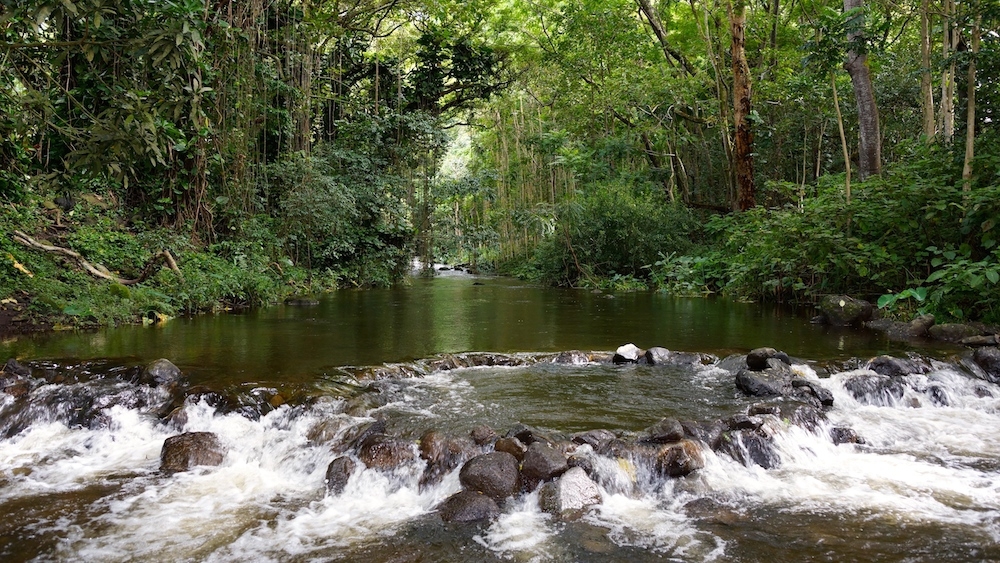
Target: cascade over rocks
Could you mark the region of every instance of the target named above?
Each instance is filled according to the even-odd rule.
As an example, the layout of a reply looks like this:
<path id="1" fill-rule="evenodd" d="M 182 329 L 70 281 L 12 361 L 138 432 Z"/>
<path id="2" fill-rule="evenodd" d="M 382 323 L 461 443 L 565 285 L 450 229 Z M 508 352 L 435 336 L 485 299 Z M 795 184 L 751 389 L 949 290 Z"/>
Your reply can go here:
<path id="1" fill-rule="evenodd" d="M 500 515 L 500 510 L 496 502 L 490 497 L 478 492 L 470 490 L 463 490 L 451 496 L 438 506 L 437 510 L 443 521 L 465 523 L 487 521 Z"/>
<path id="2" fill-rule="evenodd" d="M 1000 348 L 994 347 L 984 347 L 976 350 L 973 354 L 973 360 L 983 371 L 990 382 L 995 383 L 1000 383 Z"/>
<path id="3" fill-rule="evenodd" d="M 209 432 L 189 432 L 167 438 L 162 447 L 160 457 L 161 461 L 160 470 L 166 473 L 186 472 L 196 466 L 220 466 L 227 452 L 216 434 Z"/>
<path id="4" fill-rule="evenodd" d="M 350 477 L 355 471 L 358 465 L 355 460 L 347 456 L 340 456 L 332 461 L 328 466 L 325 477 L 325 482 L 328 493 L 334 495 L 338 495 L 342 493 L 346 486 Z"/>
<path id="5" fill-rule="evenodd" d="M 914 374 L 922 374 L 930 372 L 930 367 L 926 362 L 921 359 L 900 358 L 884 355 L 880 355 L 870 360 L 866 367 L 871 370 L 882 375 L 893 377 L 902 377 Z"/>
<path id="6" fill-rule="evenodd" d="M 877 374 L 857 374 L 846 379 L 843 383 L 844 387 L 855 399 L 864 404 L 869 404 L 883 406 L 889 405 L 902 399 L 905 391 L 904 387 L 898 378 Z"/>
<path id="7" fill-rule="evenodd" d="M 416 457 L 411 443 L 395 438 L 379 434 L 369 436 L 358 446 L 357 455 L 360 461 L 370 468 L 387 470 L 392 469 Z"/>
<path id="8" fill-rule="evenodd" d="M 474 457 L 466 462 L 460 471 L 459 477 L 462 485 L 469 490 L 481 493 L 499 502 L 516 493 L 520 487 L 520 478 L 518 463 L 514 456 L 505 452 L 492 452 Z"/>
<path id="9" fill-rule="evenodd" d="M 684 440 L 679 443 L 662 447 L 656 454 L 655 469 L 662 474 L 672 477 L 683 477 L 699 469 L 704 468 L 705 464 L 700 447 L 694 442 L 690 440 Z"/>
<path id="10" fill-rule="evenodd" d="M 420 484 L 431 484 L 439 482 L 445 475 L 456 468 L 476 453 L 477 449 L 473 441 L 469 438 L 457 438 L 449 437 L 435 430 L 431 430 L 424 433 L 420 439 L 419 446 L 419 452 L 420 458 L 426 461 L 426 467 Z"/>
<path id="11" fill-rule="evenodd" d="M 601 503 L 602 499 L 600 491 L 597 485 L 581 467 L 572 467 L 560 476 L 558 480 L 544 484 L 539 493 L 539 504 L 542 511 L 566 518 L 570 518 L 577 515 L 587 508 Z"/>
<path id="12" fill-rule="evenodd" d="M 820 314 L 818 318 L 821 322 L 834 326 L 861 326 L 866 322 L 871 320 L 876 308 L 869 302 L 844 295 L 828 295 L 823 298 L 819 304 Z"/>
<path id="13" fill-rule="evenodd" d="M 28 367 L 23 366 L 14 358 L 9 358 L 0 372 L 9 376 L 30 377 L 31 375 L 31 371 Z"/>

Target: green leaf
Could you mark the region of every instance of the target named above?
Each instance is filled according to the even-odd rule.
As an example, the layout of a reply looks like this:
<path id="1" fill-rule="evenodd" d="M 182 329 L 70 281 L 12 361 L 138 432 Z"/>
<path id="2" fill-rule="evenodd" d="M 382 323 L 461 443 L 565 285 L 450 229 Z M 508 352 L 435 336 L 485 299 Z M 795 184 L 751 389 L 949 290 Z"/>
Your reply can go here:
<path id="1" fill-rule="evenodd" d="M 896 295 L 890 294 L 885 294 L 880 296 L 877 302 L 877 306 L 881 309 L 886 307 L 894 303 L 897 299 Z"/>
<path id="2" fill-rule="evenodd" d="M 996 269 L 985 270 L 985 276 L 991 283 L 995 284 L 1000 282 L 1000 274 Z"/>

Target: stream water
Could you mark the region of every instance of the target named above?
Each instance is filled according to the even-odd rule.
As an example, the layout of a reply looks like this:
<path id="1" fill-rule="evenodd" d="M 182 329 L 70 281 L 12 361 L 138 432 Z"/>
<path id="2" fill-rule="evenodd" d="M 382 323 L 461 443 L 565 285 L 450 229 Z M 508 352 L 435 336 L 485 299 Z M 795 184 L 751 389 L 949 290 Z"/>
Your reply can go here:
<path id="1" fill-rule="evenodd" d="M 646 293 L 608 295 L 531 287 L 509 280 L 456 276 L 414 281 L 407 289 L 334 292 L 312 307 L 282 306 L 251 313 L 170 320 L 165 325 L 16 338 L 0 343 L 0 358 L 17 357 L 37 380 L 27 395 L 0 395 L 0 560 L 120 561 L 975 561 L 1000 559 L 1000 387 L 978 378 L 958 348 L 912 349 L 871 332 L 811 326 L 806 312 L 709 299 L 681 299 Z M 835 403 L 815 425 L 790 424 L 788 416 L 764 417 L 775 462 L 768 468 L 704 447 L 704 467 L 683 478 L 664 478 L 649 465 L 578 447 L 600 489 L 601 502 L 577 518 L 562 519 L 538 509 L 538 491 L 528 491 L 503 505 L 500 517 L 483 524 L 444 523 L 435 507 L 461 488 L 457 468 L 433 484 L 420 484 L 425 462 L 416 457 L 389 470 L 355 469 L 342 493 L 327 493 L 324 478 L 338 439 L 379 418 L 392 435 L 414 443 L 429 428 L 457 437 L 484 423 L 502 433 L 521 423 L 558 439 L 597 428 L 632 437 L 663 418 L 711 422 L 745 412 L 753 402 L 735 388 L 732 356 L 763 345 L 789 352 L 797 375 L 831 391 Z M 228 450 L 222 465 L 168 475 L 158 471 L 164 439 L 185 431 L 214 431 Z M 917 352 L 929 368 L 907 377 L 898 397 L 852 392 L 851 379 L 872 374 L 865 362 L 879 353 L 901 357 Z M 553 362 L 556 351 L 611 350 L 627 342 L 699 354 L 659 366 Z M 180 417 L 162 418 L 168 392 L 129 382 L 130 369 L 162 356 L 179 365 L 191 390 Z M 853 428 L 865 443 L 833 443 L 831 428 Z"/>

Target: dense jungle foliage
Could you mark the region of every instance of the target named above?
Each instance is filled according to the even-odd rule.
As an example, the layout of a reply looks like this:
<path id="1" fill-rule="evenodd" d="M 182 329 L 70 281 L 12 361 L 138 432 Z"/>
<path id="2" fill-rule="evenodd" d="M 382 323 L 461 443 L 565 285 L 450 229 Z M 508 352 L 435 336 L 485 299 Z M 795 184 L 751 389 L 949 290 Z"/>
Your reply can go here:
<path id="1" fill-rule="evenodd" d="M 580 0 L 345 0 L 166 0 L 0 0 L 0 296 L 4 306 L 71 325 L 106 324 L 274 302 L 286 296 L 342 287 L 388 286 L 405 279 L 412 257 L 521 276 L 551 284 L 616 289 L 652 288 L 679 294 L 723 293 L 744 299 L 809 301 L 823 294 L 846 292 L 870 299 L 901 315 L 923 310 L 950 318 L 1000 321 L 1000 106 L 1000 4 L 994 0 L 789 0 Z M 13 233 L 72 251 L 113 279 L 93 275 L 63 253 L 31 247 Z M 180 268 L 162 268 L 137 284 L 148 259 L 168 249 Z"/>

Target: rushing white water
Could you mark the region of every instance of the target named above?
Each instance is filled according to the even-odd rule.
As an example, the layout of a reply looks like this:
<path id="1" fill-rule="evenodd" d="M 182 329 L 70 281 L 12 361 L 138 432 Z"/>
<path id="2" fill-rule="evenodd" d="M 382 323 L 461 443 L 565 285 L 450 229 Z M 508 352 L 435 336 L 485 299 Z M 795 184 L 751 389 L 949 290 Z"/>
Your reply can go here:
<path id="1" fill-rule="evenodd" d="M 457 468 L 433 486 L 420 485 L 425 463 L 416 457 L 391 471 L 356 468 L 341 494 L 327 494 L 324 480 L 327 465 L 340 454 L 331 448 L 357 426 L 381 417 L 418 435 L 427 428 L 466 429 L 485 421 L 498 428 L 528 417 L 569 384 L 586 393 L 617 393 L 597 400 L 629 402 L 647 410 L 645 426 L 666 413 L 644 385 L 687 388 L 689 405 L 680 415 L 712 418 L 749 402 L 734 393 L 731 373 L 714 366 L 690 366 L 674 372 L 612 370 L 598 365 L 525 368 L 476 368 L 437 372 L 422 378 L 378 383 L 382 404 L 358 416 L 347 415 L 345 401 L 325 398 L 300 406 L 281 406 L 255 419 L 235 413 L 222 414 L 204 402 L 187 405 L 183 426 L 170 426 L 141 408 L 109 407 L 99 425 L 81 428 L 59 420 L 38 421 L 0 443 L 0 503 L 25 520 L 16 532 L 24 541 L 37 536 L 46 540 L 16 555 L 52 559 L 103 561 L 154 560 L 260 561 L 377 559 L 429 550 L 440 560 L 487 558 L 520 561 L 564 561 L 613 559 L 705 561 L 754 560 L 775 547 L 753 536 L 773 534 L 795 546 L 795 533 L 807 537 L 786 553 L 808 558 L 829 548 L 833 559 L 858 559 L 862 553 L 847 536 L 874 533 L 874 545 L 892 544 L 938 528 L 940 535 L 924 542 L 943 542 L 957 560 L 1000 555 L 1000 387 L 965 375 L 954 366 L 937 362 L 930 373 L 906 377 L 902 398 L 887 401 L 851 394 L 844 382 L 874 373 L 857 369 L 820 380 L 808 366 L 795 366 L 797 372 L 830 390 L 836 402 L 812 431 L 771 416 L 766 423 L 781 464 L 769 470 L 704 449 L 705 467 L 682 479 L 665 479 L 643 464 L 599 455 L 589 446 L 579 446 L 576 455 L 588 459 L 603 501 L 578 520 L 566 521 L 540 511 L 537 490 L 506 503 L 499 518 L 482 527 L 443 526 L 433 511 L 460 487 Z M 163 439 L 187 430 L 215 432 L 228 450 L 222 465 L 169 475 L 158 472 Z M 534 404 L 524 398 L 508 405 L 494 391 L 501 382 L 508 386 L 552 385 Z M 865 442 L 835 445 L 828 433 L 835 427 L 852 427 Z M 553 404 L 544 420 L 573 419 L 572 406 Z M 12 409 L 14 398 L 2 395 L 0 416 Z M 627 379 L 638 392 L 630 397 L 620 383 Z M 906 559 L 879 551 L 873 559 Z M 783 537 L 780 526 L 803 526 Z M 614 429 L 635 433 L 643 426 Z M 714 504 L 693 508 L 708 498 Z"/>

